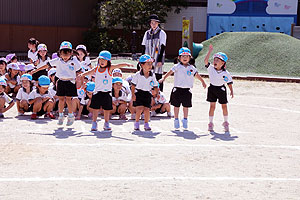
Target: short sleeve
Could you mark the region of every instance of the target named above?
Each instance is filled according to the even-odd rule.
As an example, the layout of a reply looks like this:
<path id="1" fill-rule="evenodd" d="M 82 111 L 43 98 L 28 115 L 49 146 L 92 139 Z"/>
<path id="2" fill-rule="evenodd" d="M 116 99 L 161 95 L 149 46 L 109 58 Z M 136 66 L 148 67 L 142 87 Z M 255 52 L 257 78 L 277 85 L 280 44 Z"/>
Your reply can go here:
<path id="1" fill-rule="evenodd" d="M 224 80 L 227 84 L 233 84 L 233 80 L 231 74 L 230 73 L 226 71 L 226 75 L 223 76 Z"/>
<path id="2" fill-rule="evenodd" d="M 178 67 L 178 65 L 174 65 L 171 69 L 173 72 L 177 71 Z"/>
<path id="3" fill-rule="evenodd" d="M 56 59 L 49 60 L 48 64 L 53 67 L 53 66 L 57 66 L 59 61 L 59 58 L 54 58 Z"/>
<path id="4" fill-rule="evenodd" d="M 21 99 L 22 101 L 22 92 L 23 88 L 21 87 L 18 91 L 17 96 L 16 94 L 16 99 L 20 101 Z"/>
<path id="5" fill-rule="evenodd" d="M 76 72 L 80 70 L 81 70 L 81 65 L 76 57 L 74 55 L 74 64 L 75 66 L 74 67 Z"/>
<path id="6" fill-rule="evenodd" d="M 143 38 L 141 46 L 142 45 L 146 45 L 147 33 L 147 31 L 146 31 Z"/>
<path id="7" fill-rule="evenodd" d="M 133 77 L 132 76 L 132 81 L 130 82 L 134 85 L 137 85 L 138 79 L 137 75 L 138 77 L 138 74 L 136 74 L 140 72 L 137 72 Z"/>
<path id="8" fill-rule="evenodd" d="M 166 46 L 167 35 L 166 35 L 165 31 L 161 30 L 160 33 L 160 45 L 162 45 Z"/>

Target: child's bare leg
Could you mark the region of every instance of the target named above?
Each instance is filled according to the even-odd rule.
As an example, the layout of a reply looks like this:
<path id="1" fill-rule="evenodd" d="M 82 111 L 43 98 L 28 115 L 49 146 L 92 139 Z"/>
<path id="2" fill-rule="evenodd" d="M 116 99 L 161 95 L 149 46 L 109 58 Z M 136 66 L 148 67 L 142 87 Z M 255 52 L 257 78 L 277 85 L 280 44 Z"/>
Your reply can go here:
<path id="1" fill-rule="evenodd" d="M 57 97 L 59 98 L 59 102 L 58 107 L 59 113 L 63 113 L 64 108 L 65 104 L 65 98 L 66 97 L 62 96 Z"/>
<path id="2" fill-rule="evenodd" d="M 68 108 L 68 113 L 71 114 L 73 113 L 74 109 L 73 108 L 72 101 L 72 97 L 66 97 L 66 101 Z"/>
<path id="3" fill-rule="evenodd" d="M 144 110 L 144 107 L 142 106 L 137 106 L 136 108 L 136 112 L 135 121 L 138 122 L 139 122 L 140 118 L 141 115 Z"/>
<path id="4" fill-rule="evenodd" d="M 111 110 L 104 110 L 104 118 L 105 122 L 109 122 L 109 119 Z"/>
<path id="5" fill-rule="evenodd" d="M 97 121 L 99 109 L 91 109 L 93 115 L 92 116 L 92 121 L 95 122 Z"/>
<path id="6" fill-rule="evenodd" d="M 221 104 L 223 112 L 223 116 L 228 116 L 228 113 L 227 104 Z"/>
<path id="7" fill-rule="evenodd" d="M 33 113 L 35 113 L 39 112 L 42 108 L 42 99 L 41 98 L 37 98 L 33 105 Z"/>
<path id="8" fill-rule="evenodd" d="M 47 111 L 45 112 L 49 113 L 53 110 L 54 104 L 55 103 L 51 100 L 50 100 L 44 105 L 44 109 L 43 107 L 44 111 Z"/>
<path id="9" fill-rule="evenodd" d="M 121 104 L 118 109 L 118 113 L 121 115 L 124 115 L 125 113 L 127 108 L 126 104 Z"/>
<path id="10" fill-rule="evenodd" d="M 188 117 L 188 109 L 190 108 L 186 107 L 183 107 L 184 119 L 187 119 Z"/>
<path id="11" fill-rule="evenodd" d="M 177 119 L 178 119 L 179 113 L 179 107 L 174 107 L 174 118 Z"/>
<path id="12" fill-rule="evenodd" d="M 150 118 L 150 108 L 145 107 L 144 110 L 144 119 L 145 123 L 148 123 Z"/>
<path id="13" fill-rule="evenodd" d="M 20 108 L 24 110 L 28 110 L 29 109 L 29 105 L 27 101 L 25 100 L 21 100 L 20 103 Z"/>
<path id="14" fill-rule="evenodd" d="M 0 109 L 3 109 L 5 105 L 5 99 L 4 98 L 0 98 Z M 0 111 L 0 113 L 1 113 L 1 112 Z"/>
<path id="15" fill-rule="evenodd" d="M 215 106 L 216 108 L 216 102 L 211 102 L 210 104 L 209 115 L 210 117 L 214 116 Z"/>

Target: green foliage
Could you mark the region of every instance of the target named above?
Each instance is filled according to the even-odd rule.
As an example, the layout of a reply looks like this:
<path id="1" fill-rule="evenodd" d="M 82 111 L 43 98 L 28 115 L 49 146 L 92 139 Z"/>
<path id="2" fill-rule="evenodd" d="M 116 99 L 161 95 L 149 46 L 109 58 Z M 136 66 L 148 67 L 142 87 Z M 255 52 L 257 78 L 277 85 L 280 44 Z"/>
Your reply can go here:
<path id="1" fill-rule="evenodd" d="M 227 54 L 229 58 L 227 65 L 229 71 L 235 74 L 254 75 L 252 74 L 284 76 L 300 77 L 300 69 L 299 65 L 300 61 L 300 40 L 284 34 L 278 33 L 254 32 L 234 32 L 232 33 L 224 33 L 214 37 L 202 43 L 204 47 L 196 60 L 196 66 L 204 71 L 204 58 L 208 51 L 209 44 L 213 44 L 214 50 L 210 58 L 210 62 L 212 62 L 212 57 L 214 53 L 221 51 Z"/>

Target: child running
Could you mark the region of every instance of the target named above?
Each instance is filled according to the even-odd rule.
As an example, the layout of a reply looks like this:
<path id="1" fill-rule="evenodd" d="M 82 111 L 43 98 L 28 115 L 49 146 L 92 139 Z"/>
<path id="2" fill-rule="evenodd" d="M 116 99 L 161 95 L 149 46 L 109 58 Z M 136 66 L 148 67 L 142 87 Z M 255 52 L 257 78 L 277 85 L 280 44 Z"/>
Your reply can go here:
<path id="1" fill-rule="evenodd" d="M 131 64 L 125 63 L 113 65 L 111 63 L 111 52 L 104 50 L 99 53 L 98 61 L 97 66 L 93 68 L 93 69 L 79 75 L 82 78 L 88 75 L 91 75 L 95 73 L 95 90 L 91 102 L 90 106 L 93 110 L 93 114 L 92 125 L 91 131 L 97 131 L 97 119 L 100 108 L 102 107 L 104 111 L 104 116 L 105 122 L 103 128 L 105 130 L 111 130 L 109 123 L 110 111 L 113 109 L 112 104 L 112 98 L 111 94 L 112 88 L 112 71 L 116 68 L 120 68 L 126 66 L 134 66 Z"/>
<path id="2" fill-rule="evenodd" d="M 206 84 L 202 78 L 198 73 L 197 69 L 189 63 L 191 59 L 191 52 L 187 47 L 182 47 L 179 51 L 179 55 L 178 57 L 179 63 L 174 65 L 170 70 L 159 82 L 163 82 L 169 76 L 174 73 L 174 87 L 171 93 L 170 102 L 174 107 L 174 127 L 176 130 L 180 128 L 179 117 L 178 119 L 180 105 L 184 106 L 183 107 L 184 118 L 182 120 L 182 125 L 184 129 L 188 129 L 188 108 L 192 107 L 192 97 L 191 88 L 193 88 L 194 81 L 194 77 L 201 81 L 203 88 L 206 88 Z"/>
<path id="3" fill-rule="evenodd" d="M 64 116 L 63 111 L 66 102 L 68 109 L 68 114 L 67 127 L 73 124 L 75 120 L 74 113 L 73 115 L 72 97 L 77 96 L 77 91 L 75 82 L 76 78 L 76 72 L 81 72 L 81 67 L 79 62 L 75 56 L 73 56 L 72 43 L 65 41 L 61 43 L 59 50 L 59 58 L 56 58 L 49 61 L 48 64 L 38 69 L 33 70 L 32 73 L 36 73 L 40 70 L 46 69 L 53 66 L 56 66 L 56 75 L 55 75 L 58 79 L 57 84 L 56 82 L 57 87 L 57 91 L 56 95 L 58 96 L 59 100 L 59 110 L 58 125 L 62 125 L 64 120 Z"/>
<path id="4" fill-rule="evenodd" d="M 228 101 L 227 100 L 227 94 L 226 90 L 225 83 L 227 84 L 230 90 L 230 94 L 232 98 L 234 97 L 232 84 L 233 84 L 232 78 L 230 74 L 226 69 L 226 63 L 228 60 L 227 54 L 220 52 L 216 53 L 213 57 L 213 65 L 209 64 L 209 59 L 210 55 L 213 50 L 213 45 L 209 45 L 209 50 L 204 60 L 205 66 L 207 69 L 209 74 L 210 84 L 208 88 L 207 101 L 210 102 L 209 117 L 208 131 L 213 132 L 214 130 L 213 118 L 217 100 L 221 104 L 223 112 L 224 121 L 223 125 L 225 132 L 229 132 L 228 112 L 227 105 Z"/>
<path id="5" fill-rule="evenodd" d="M 136 73 L 133 77 L 131 82 L 132 84 L 131 88 L 132 92 L 132 96 L 133 104 L 136 108 L 136 113 L 135 117 L 134 130 L 139 130 L 140 123 L 139 121 L 142 113 L 144 113 L 144 130 L 146 131 L 150 131 L 151 127 L 149 126 L 150 112 L 152 97 L 152 88 L 158 89 L 158 83 L 156 79 L 155 74 L 151 71 L 152 69 L 153 60 L 150 55 L 144 54 L 139 58 L 139 62 L 141 66 L 141 70 Z"/>

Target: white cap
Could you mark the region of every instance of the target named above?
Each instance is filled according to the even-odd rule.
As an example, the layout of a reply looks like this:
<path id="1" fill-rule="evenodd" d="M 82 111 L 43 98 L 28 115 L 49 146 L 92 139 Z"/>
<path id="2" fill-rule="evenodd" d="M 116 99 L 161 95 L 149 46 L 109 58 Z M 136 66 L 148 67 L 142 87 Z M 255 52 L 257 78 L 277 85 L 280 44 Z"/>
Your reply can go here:
<path id="1" fill-rule="evenodd" d="M 48 51 L 47 48 L 48 47 L 44 44 L 39 44 L 37 48 L 38 52 L 39 51 L 43 50 Z"/>
<path id="2" fill-rule="evenodd" d="M 117 68 L 112 71 L 112 75 L 115 73 L 120 73 L 122 76 L 122 72 L 121 69 Z"/>
<path id="3" fill-rule="evenodd" d="M 7 63 L 7 62 L 6 58 L 2 57 L 1 56 L 0 61 L 3 61 Z"/>
<path id="4" fill-rule="evenodd" d="M 8 63 L 7 69 L 19 70 L 19 67 L 17 63 L 10 63 L 9 65 Z"/>
<path id="5" fill-rule="evenodd" d="M 56 73 L 56 68 L 51 68 L 48 72 L 48 77 L 49 77 L 54 74 Z"/>
<path id="6" fill-rule="evenodd" d="M 76 48 L 76 50 L 81 49 L 85 49 L 83 50 L 87 51 L 87 49 L 85 45 L 78 45 Z"/>
<path id="7" fill-rule="evenodd" d="M 25 67 L 25 71 L 30 71 L 34 69 L 36 67 L 32 64 L 27 64 Z"/>

